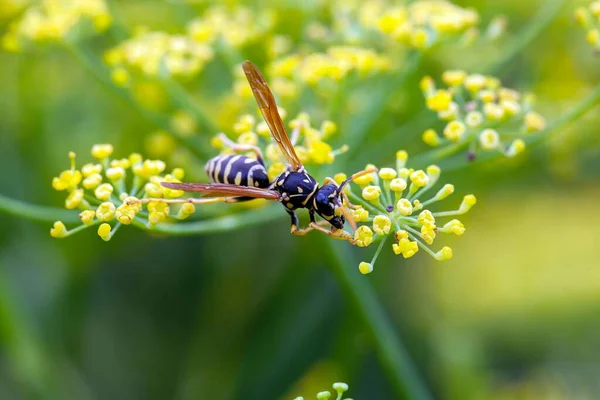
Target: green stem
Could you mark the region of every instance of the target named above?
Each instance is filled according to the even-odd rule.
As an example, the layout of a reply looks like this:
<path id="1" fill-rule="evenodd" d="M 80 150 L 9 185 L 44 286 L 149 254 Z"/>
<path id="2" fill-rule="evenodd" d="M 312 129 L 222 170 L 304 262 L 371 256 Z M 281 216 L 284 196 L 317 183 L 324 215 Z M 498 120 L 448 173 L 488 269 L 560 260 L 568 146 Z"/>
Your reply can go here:
<path id="1" fill-rule="evenodd" d="M 163 233 L 175 236 L 184 236 L 224 232 L 243 228 L 256 225 L 283 217 L 286 214 L 278 207 L 272 206 L 269 206 L 258 209 L 253 209 L 233 215 L 229 215 L 205 220 L 189 222 L 179 222 L 172 224 L 159 224 L 148 230 L 145 224 L 134 224 L 137 226 L 151 232 Z"/>
<path id="2" fill-rule="evenodd" d="M 76 43 L 65 42 L 64 46 L 73 57 L 93 75 L 98 80 L 115 93 L 123 100 L 129 104 L 135 109 L 147 120 L 158 127 L 172 135 L 180 144 L 188 149 L 200 159 L 207 159 L 210 155 L 202 151 L 195 146 L 189 139 L 173 133 L 170 123 L 169 117 L 160 113 L 150 110 L 141 106 L 127 89 L 119 87 L 112 82 L 109 69 L 95 54 L 84 47 Z"/>
<path id="3" fill-rule="evenodd" d="M 351 300 L 355 311 L 364 323 L 373 342 L 377 356 L 396 394 L 397 398 L 414 400 L 431 399 L 431 395 L 424 383 L 418 375 L 416 370 L 411 361 L 407 351 L 404 347 L 399 336 L 394 330 L 387 315 L 368 280 L 359 273 L 346 248 L 336 242 L 329 240 L 324 243 L 326 262 L 332 269 L 345 292 L 346 297 Z"/>
<path id="4" fill-rule="evenodd" d="M 533 42 L 552 22 L 557 17 L 563 6 L 570 0 L 547 0 L 536 15 L 517 35 L 515 40 L 511 46 L 501 52 L 500 58 L 485 68 L 483 73 L 494 74 L 505 69 L 508 63 L 519 54 L 522 50 Z"/>
<path id="5" fill-rule="evenodd" d="M 422 57 L 422 52 L 413 52 L 409 57 L 401 72 L 390 78 L 388 78 L 381 82 L 381 87 L 377 90 L 373 90 L 373 96 L 369 99 L 367 109 L 363 112 L 355 119 L 351 121 L 347 136 L 349 142 L 351 157 L 361 151 L 360 145 L 386 110 L 386 106 L 393 95 L 401 89 L 407 79 L 415 71 L 419 64 Z"/>
<path id="6" fill-rule="evenodd" d="M 0 212 L 15 216 L 46 223 L 47 222 L 52 223 L 59 220 L 65 223 L 71 223 L 80 222 L 77 212 L 58 208 L 40 206 L 26 203 L 0 195 Z"/>
<path id="7" fill-rule="evenodd" d="M 538 145 L 550 136 L 558 131 L 563 127 L 579 119 L 580 118 L 600 103 L 600 84 L 586 97 L 580 102 L 560 117 L 548 124 L 545 130 L 536 134 L 524 137 L 527 147 L 530 148 Z M 448 160 L 448 162 L 441 164 L 443 171 L 451 171 L 460 169 L 469 166 L 477 165 L 486 162 L 504 157 L 503 153 L 486 153 L 478 155 L 476 161 L 469 162 L 464 155 L 459 155 Z"/>

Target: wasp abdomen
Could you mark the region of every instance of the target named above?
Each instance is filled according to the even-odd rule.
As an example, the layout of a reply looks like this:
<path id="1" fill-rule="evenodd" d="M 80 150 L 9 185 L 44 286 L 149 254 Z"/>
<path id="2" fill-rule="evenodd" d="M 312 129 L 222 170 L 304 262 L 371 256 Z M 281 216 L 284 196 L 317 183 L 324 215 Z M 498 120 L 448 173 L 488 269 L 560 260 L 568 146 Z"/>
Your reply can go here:
<path id="1" fill-rule="evenodd" d="M 205 166 L 205 170 L 208 176 L 215 182 L 219 183 L 232 184 L 242 186 L 250 186 L 262 188 L 267 188 L 270 182 L 264 165 L 256 159 L 241 155 L 221 155 L 213 158 L 208 161 Z"/>

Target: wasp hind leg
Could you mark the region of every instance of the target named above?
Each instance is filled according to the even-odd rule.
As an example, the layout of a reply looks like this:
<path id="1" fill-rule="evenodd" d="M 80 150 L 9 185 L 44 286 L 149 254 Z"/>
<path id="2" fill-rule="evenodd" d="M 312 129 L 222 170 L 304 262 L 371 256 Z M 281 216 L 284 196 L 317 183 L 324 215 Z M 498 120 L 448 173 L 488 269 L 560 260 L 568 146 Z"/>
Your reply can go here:
<path id="1" fill-rule="evenodd" d="M 263 157 L 262 152 L 260 148 L 256 146 L 245 144 L 240 144 L 233 141 L 227 137 L 224 133 L 219 133 L 218 137 L 224 145 L 230 148 L 236 152 L 245 152 L 250 151 L 255 153 L 257 161 L 264 166 L 265 166 Z"/>

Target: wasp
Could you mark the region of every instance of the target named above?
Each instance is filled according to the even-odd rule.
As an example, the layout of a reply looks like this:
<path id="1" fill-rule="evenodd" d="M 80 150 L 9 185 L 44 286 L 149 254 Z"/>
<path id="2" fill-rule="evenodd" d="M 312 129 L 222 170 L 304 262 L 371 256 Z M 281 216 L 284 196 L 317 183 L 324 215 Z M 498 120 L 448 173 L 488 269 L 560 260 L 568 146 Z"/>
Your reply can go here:
<path id="1" fill-rule="evenodd" d="M 206 173 L 214 182 L 206 183 L 184 183 L 162 182 L 161 185 L 170 189 L 202 193 L 203 197 L 198 198 L 163 200 L 172 203 L 190 202 L 196 204 L 203 204 L 220 202 L 229 203 L 257 199 L 264 199 L 281 202 L 291 219 L 291 233 L 295 235 L 304 235 L 312 230 L 320 231 L 328 235 L 355 243 L 353 236 L 343 229 L 346 219 L 355 231 L 356 226 L 344 204 L 353 207 L 343 190 L 348 183 L 359 176 L 375 172 L 377 169 L 367 169 L 354 174 L 338 185 L 332 178 L 326 178 L 322 186 L 307 172 L 296 153 L 279 113 L 275 99 L 268 85 L 257 67 L 248 60 L 241 64 L 262 115 L 268 126 L 272 136 L 288 163 L 286 170 L 270 182 L 261 151 L 257 146 L 238 144 L 221 135 L 221 141 L 235 152 L 231 155 L 219 155 L 209 160 L 205 166 Z M 301 230 L 295 211 L 302 208 L 308 209 L 310 221 L 309 226 Z M 238 153 L 255 152 L 255 158 Z M 318 223 L 315 218 L 315 213 L 325 220 Z"/>

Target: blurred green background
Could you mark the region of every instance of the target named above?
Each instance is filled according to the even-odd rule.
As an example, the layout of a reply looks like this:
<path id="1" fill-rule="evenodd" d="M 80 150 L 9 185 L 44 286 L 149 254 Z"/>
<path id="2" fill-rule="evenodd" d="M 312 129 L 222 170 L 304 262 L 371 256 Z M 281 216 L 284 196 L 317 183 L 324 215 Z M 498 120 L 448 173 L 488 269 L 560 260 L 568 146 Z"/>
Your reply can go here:
<path id="1" fill-rule="evenodd" d="M 230 232 L 185 238 L 153 236 L 133 228 L 121 230 L 111 242 L 104 243 L 90 230 L 61 241 L 49 237 L 50 224 L 40 224 L 0 213 L 0 398 L 155 399 L 290 399 L 301 394 L 308 398 L 339 380 L 348 382 L 353 399 L 392 399 L 396 396 L 376 357 L 367 330 L 329 268 L 321 249 L 325 238 L 316 235 L 300 238 L 287 235 L 289 221 L 282 209 L 274 222 Z M 455 259 L 441 264 L 422 253 L 407 261 L 384 250 L 373 274 L 361 278 L 373 285 L 397 332 L 435 399 L 592 399 L 600 397 L 600 263 L 597 256 L 600 243 L 600 143 L 598 110 L 594 110 L 579 122 L 559 131 L 541 146 L 510 162 L 495 162 L 442 175 L 445 181 L 454 183 L 459 194 L 475 193 L 480 201 L 464 221 L 468 232 L 459 240 L 451 240 Z M 0 194 L 35 204 L 61 206 L 64 196 L 51 190 L 50 179 L 67 166 L 66 152 L 74 150 L 86 161 L 92 143 L 113 142 L 118 156 L 145 149 L 145 138 L 157 129 L 88 73 L 72 56 L 57 46 L 46 46 L 18 55 L 0 52 Z M 498 73 L 505 85 L 537 93 L 537 109 L 551 121 L 579 100 L 600 81 L 599 60 L 572 19 L 574 6 L 585 2 L 567 1 L 558 17 Z M 383 137 L 423 106 L 417 80 L 426 73 L 436 77 L 445 69 L 464 68 L 473 73 L 498 55 L 500 44 L 485 48 L 443 49 L 425 57 L 422 68 L 377 127 Z M 115 2 L 128 24 L 175 31 L 207 5 L 135 0 Z M 455 3 L 477 9 L 484 22 L 501 13 L 509 20 L 505 41 L 511 41 L 540 11 L 542 1 L 461 0 Z M 232 75 L 218 59 L 192 87 L 196 91 L 206 85 L 212 93 L 228 90 Z M 302 11 L 302 23 L 310 22 L 311 2 L 301 5 L 289 0 L 276 9 L 289 16 Z M 393 151 L 376 160 L 344 160 L 350 172 L 368 161 L 380 165 L 393 160 Z M 355 260 L 367 259 L 368 249 L 347 249 Z M 417 153 L 424 149 L 416 136 L 411 143 L 398 142 Z M 98 38 L 91 44 L 101 50 L 109 39 Z M 345 267 L 358 275 L 355 263 Z M 200 177 L 201 161 L 193 165 Z"/>

